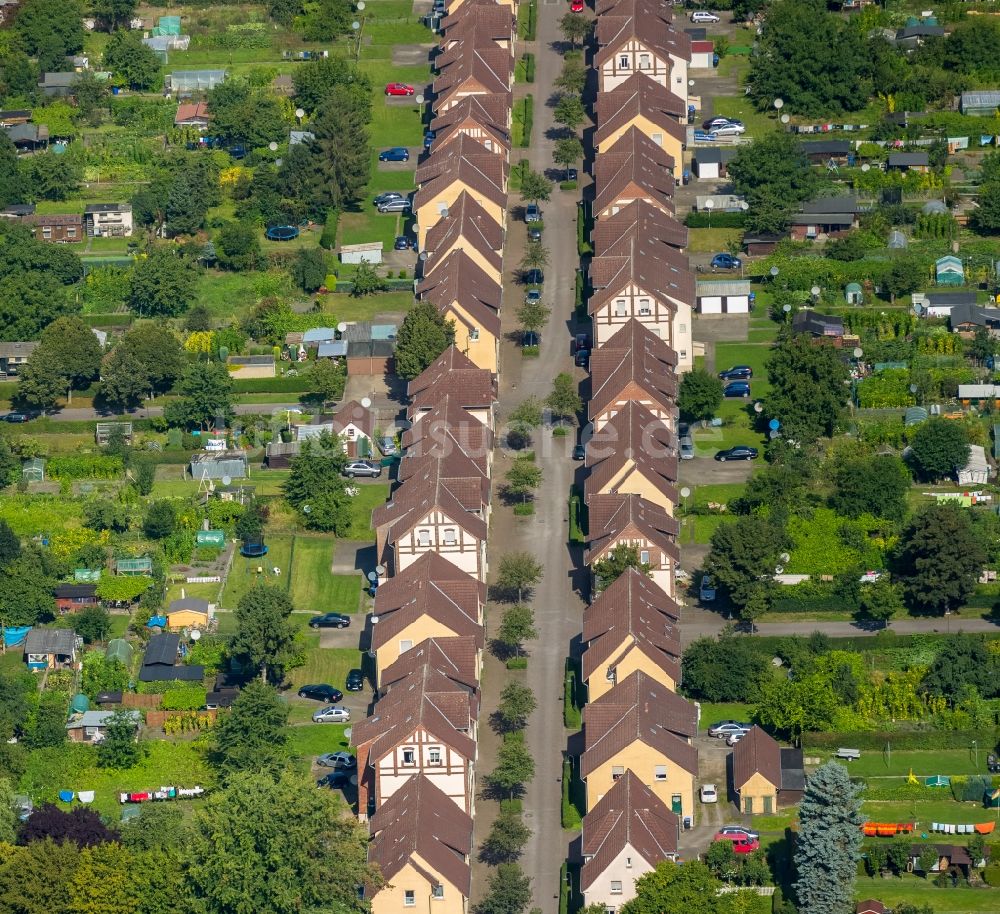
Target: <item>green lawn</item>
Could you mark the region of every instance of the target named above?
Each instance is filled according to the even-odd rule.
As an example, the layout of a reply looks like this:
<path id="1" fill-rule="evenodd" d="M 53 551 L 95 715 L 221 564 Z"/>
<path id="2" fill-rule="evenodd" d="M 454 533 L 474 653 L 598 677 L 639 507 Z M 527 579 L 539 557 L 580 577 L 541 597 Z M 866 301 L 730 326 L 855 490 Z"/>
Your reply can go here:
<path id="1" fill-rule="evenodd" d="M 728 719 L 745 722 L 750 720 L 751 706 L 740 703 L 720 703 L 702 702 L 699 727 L 704 730 L 718 721 Z M 719 745 L 723 745 L 721 739 Z"/>
<path id="2" fill-rule="evenodd" d="M 877 751 L 863 751 L 861 758 L 847 765 L 852 776 L 877 777 L 906 777 L 912 769 L 914 775 L 922 779 L 935 774 L 948 775 L 966 775 L 984 772 L 986 749 L 981 747 L 977 766 L 975 756 L 969 749 L 937 750 L 892 751 L 888 754 Z M 949 798 L 951 791 L 945 791 Z"/>
<path id="3" fill-rule="evenodd" d="M 939 889 L 921 877 L 909 875 L 898 878 L 877 878 L 859 877 L 855 886 L 855 896 L 859 899 L 876 898 L 889 907 L 894 907 L 904 901 L 920 907 L 928 904 L 936 914 L 973 914 L 977 912 L 996 912 L 1000 907 L 1000 892 L 994 889 L 980 889 L 965 887 Z"/>
<path id="4" fill-rule="evenodd" d="M 219 589 L 220 585 L 216 583 L 186 584 L 171 584 L 167 589 L 166 600 L 167 606 L 172 601 L 181 598 L 182 590 L 186 597 L 204 599 L 214 603 L 218 600 Z"/>
<path id="5" fill-rule="evenodd" d="M 376 315 L 405 313 L 413 306 L 414 298 L 412 292 L 403 290 L 383 293 L 370 296 L 355 297 L 347 294 L 328 295 L 325 307 L 331 311 L 338 321 L 355 321 L 372 320 Z"/>
<path id="6" fill-rule="evenodd" d="M 292 563 L 290 591 L 294 605 L 298 608 L 318 612 L 334 611 L 356 613 L 359 608 L 363 578 L 359 575 L 335 575 L 331 573 L 331 564 L 335 548 L 335 540 L 331 537 L 311 537 L 297 536 L 295 542 Z"/>
<path id="7" fill-rule="evenodd" d="M 719 372 L 736 365 L 749 365 L 753 370 L 753 377 L 751 381 L 752 394 L 754 399 L 765 397 L 770 391 L 765 362 L 771 351 L 771 345 L 758 343 L 722 342 L 715 344 L 716 367 Z"/>
<path id="8" fill-rule="evenodd" d="M 315 724 L 311 722 L 298 726 L 291 727 L 287 750 L 290 757 L 314 757 L 329 752 L 346 750 L 350 747 L 345 732 L 348 726 L 340 724 Z M 316 709 L 321 706 L 317 702 Z"/>
<path id="9" fill-rule="evenodd" d="M 341 215 L 339 223 L 339 245 L 350 245 L 381 241 L 385 252 L 392 251 L 395 239 L 402 232 L 402 219 L 400 214 L 393 213 L 381 214 L 372 205 L 361 212 L 346 212 Z"/>
<path id="10" fill-rule="evenodd" d="M 714 515 L 698 516 L 693 515 L 681 519 L 681 543 L 706 544 L 710 543 L 712 536 L 717 528 L 723 524 L 732 522 L 733 517 L 725 515 Z"/>
<path id="11" fill-rule="evenodd" d="M 373 119 L 369 128 L 371 144 L 378 148 L 396 146 L 420 146 L 423 141 L 423 126 L 419 107 L 414 103 L 409 105 L 389 104 L 384 95 L 384 85 L 375 88 L 376 98 L 373 109 Z M 426 71 L 422 79 L 417 82 L 418 87 L 427 82 L 430 71 Z"/>
<path id="12" fill-rule="evenodd" d="M 156 480 L 152 494 L 154 498 L 189 497 L 197 492 L 198 483 L 194 480 L 181 478 L 183 467 L 177 466 L 168 468 L 171 477 Z M 258 496 L 282 495 L 282 486 L 287 479 L 290 471 L 286 469 L 272 470 L 253 469 L 251 477 L 246 482 L 254 487 Z M 299 395 L 292 393 L 283 396 L 290 402 L 295 401 Z"/>
<path id="13" fill-rule="evenodd" d="M 265 533 L 265 541 L 269 548 L 268 554 L 260 559 L 248 559 L 237 553 L 234 557 L 229 576 L 226 581 L 220 604 L 227 609 L 235 609 L 243 595 L 256 583 L 260 581 L 286 589 L 289 587 L 291 559 L 291 552 L 293 537 L 289 535 L 273 535 Z M 280 568 L 280 573 L 277 577 L 271 572 L 274 567 Z M 258 568 L 263 569 L 261 573 L 256 572 Z"/>
<path id="14" fill-rule="evenodd" d="M 779 123 L 775 111 L 764 113 L 757 111 L 749 97 L 741 94 L 733 96 L 716 96 L 713 100 L 713 109 L 714 115 L 732 118 L 737 118 L 743 121 L 750 137 L 757 137 L 778 127 Z"/>
<path id="15" fill-rule="evenodd" d="M 375 540 L 375 533 L 371 526 L 371 514 L 375 508 L 384 504 L 388 500 L 390 485 L 386 484 L 357 485 L 358 493 L 352 500 L 352 525 L 350 533 L 347 539 L 360 540 Z"/>
<path id="16" fill-rule="evenodd" d="M 741 229 L 735 228 L 724 228 L 713 227 L 709 228 L 689 228 L 689 243 L 688 250 L 693 253 L 705 253 L 710 252 L 715 253 L 727 251 L 729 242 L 740 242 L 743 233 Z M 705 279 L 711 279 L 711 276 L 706 276 Z"/>
<path id="17" fill-rule="evenodd" d="M 257 300 L 257 280 L 260 274 L 248 273 L 229 273 L 207 270 L 199 276 L 193 304 L 203 306 L 208 309 L 216 320 L 231 320 L 236 316 L 246 313 Z"/>
<path id="18" fill-rule="evenodd" d="M 360 650 L 352 648 L 324 648 L 316 647 L 307 651 L 305 664 L 291 671 L 288 676 L 288 680 L 294 689 L 308 683 L 327 683 L 343 690 L 347 674 L 351 669 L 362 667 L 362 654 Z"/>
<path id="19" fill-rule="evenodd" d="M 996 818 L 996 810 L 987 810 L 978 804 L 957 802 L 951 799 L 949 790 L 942 789 L 938 794 L 943 798 L 928 800 L 900 801 L 865 801 L 862 808 L 864 814 L 870 821 L 885 822 L 915 822 L 919 831 L 928 831 L 932 822 L 943 822 L 961 824 L 973 824 L 986 822 Z M 946 840 L 950 842 L 967 843 L 968 835 L 949 835 Z"/>

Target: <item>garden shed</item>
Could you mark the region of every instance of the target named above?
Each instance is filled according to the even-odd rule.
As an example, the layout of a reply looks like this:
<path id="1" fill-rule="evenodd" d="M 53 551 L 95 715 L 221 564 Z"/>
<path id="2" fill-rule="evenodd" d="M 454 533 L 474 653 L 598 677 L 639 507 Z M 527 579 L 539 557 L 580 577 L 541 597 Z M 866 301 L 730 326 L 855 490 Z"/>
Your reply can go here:
<path id="1" fill-rule="evenodd" d="M 383 241 L 378 241 L 347 245 L 341 245 L 339 255 L 342 264 L 359 264 L 363 262 L 374 265 L 383 263 Z"/>
<path id="2" fill-rule="evenodd" d="M 170 90 L 175 93 L 207 92 L 223 82 L 226 76 L 226 70 L 186 70 L 174 71 L 167 76 L 167 84 Z"/>
<path id="3" fill-rule="evenodd" d="M 704 314 L 728 314 L 732 313 L 747 314 L 750 310 L 751 284 L 749 280 L 734 279 L 697 282 L 696 295 L 696 312 Z"/>
<path id="4" fill-rule="evenodd" d="M 970 445 L 970 449 L 968 461 L 965 467 L 958 470 L 957 477 L 959 485 L 968 485 L 985 484 L 989 482 L 990 468 L 986 456 L 984 447 L 979 445 Z"/>
<path id="5" fill-rule="evenodd" d="M 244 451 L 226 451 L 219 453 L 194 454 L 190 463 L 190 471 L 193 479 L 200 481 L 209 480 L 220 480 L 226 477 L 230 479 L 248 477 L 248 465 L 247 456 Z"/>
<path id="6" fill-rule="evenodd" d="M 863 304 L 863 293 L 861 285 L 855 282 L 851 282 L 846 285 L 845 290 L 845 299 L 848 304 L 855 305 L 859 305 Z"/>
<path id="7" fill-rule="evenodd" d="M 992 117 L 996 115 L 1000 106 L 1000 90 L 980 90 L 960 93 L 960 109 L 962 114 L 967 115 Z"/>
<path id="8" fill-rule="evenodd" d="M 22 462 L 22 479 L 31 482 L 40 482 L 44 481 L 45 475 L 44 471 L 45 459 L 37 457 Z"/>
<path id="9" fill-rule="evenodd" d="M 103 446 L 107 444 L 111 437 L 116 431 L 120 431 L 126 443 L 131 444 L 133 440 L 133 422 L 97 422 L 95 429 L 95 441 L 99 446 Z"/>
<path id="10" fill-rule="evenodd" d="M 118 559 L 115 562 L 115 570 L 117 574 L 129 576 L 142 575 L 152 575 L 152 562 L 150 557 L 145 556 L 143 557 L 133 557 Z"/>
<path id="11" fill-rule="evenodd" d="M 125 639 L 119 638 L 109 640 L 106 650 L 105 655 L 107 659 L 117 659 L 128 669 L 130 669 L 133 655 L 133 648 Z"/>

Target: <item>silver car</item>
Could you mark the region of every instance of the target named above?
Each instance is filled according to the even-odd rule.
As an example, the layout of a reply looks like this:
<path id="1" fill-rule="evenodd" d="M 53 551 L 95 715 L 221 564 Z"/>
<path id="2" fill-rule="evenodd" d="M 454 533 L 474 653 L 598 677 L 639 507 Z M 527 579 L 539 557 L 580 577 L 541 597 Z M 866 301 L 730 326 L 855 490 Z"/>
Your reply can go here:
<path id="1" fill-rule="evenodd" d="M 408 212 L 411 210 L 412 204 L 409 199 L 393 199 L 378 205 L 378 211 L 381 213 L 389 213 Z"/>
<path id="2" fill-rule="evenodd" d="M 337 751 L 339 752 L 327 753 L 322 755 L 317 758 L 317 765 L 337 770 L 353 770 L 357 768 L 357 761 L 356 757 L 345 751 Z"/>
<path id="3" fill-rule="evenodd" d="M 352 478 L 359 476 L 363 476 L 375 478 L 380 477 L 382 472 L 382 468 L 380 464 L 374 461 L 368 460 L 355 460 L 348 463 L 344 468 L 343 475 Z"/>
<path id="4" fill-rule="evenodd" d="M 312 717 L 313 722 L 329 722 L 340 723 L 350 721 L 350 713 L 349 709 L 339 706 L 329 706 L 314 713 Z"/>
<path id="5" fill-rule="evenodd" d="M 695 455 L 693 441 L 690 436 L 684 436 L 679 439 L 679 451 L 681 460 L 685 460 L 694 459 Z"/>

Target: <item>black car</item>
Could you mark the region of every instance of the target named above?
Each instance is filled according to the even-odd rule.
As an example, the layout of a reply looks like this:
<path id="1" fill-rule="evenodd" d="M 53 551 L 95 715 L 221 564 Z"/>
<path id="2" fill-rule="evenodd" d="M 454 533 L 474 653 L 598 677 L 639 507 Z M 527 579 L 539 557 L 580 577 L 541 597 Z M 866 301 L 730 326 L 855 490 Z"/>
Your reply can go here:
<path id="1" fill-rule="evenodd" d="M 540 242 L 542 238 L 542 233 L 541 229 L 535 226 L 529 226 L 527 234 L 529 241 Z"/>
<path id="2" fill-rule="evenodd" d="M 5 422 L 12 423 L 25 423 L 29 421 L 30 417 L 26 413 L 12 412 L 7 414 L 3 417 Z"/>
<path id="3" fill-rule="evenodd" d="M 575 365 L 586 369 L 589 365 L 590 351 L 585 349 L 576 352 L 574 358 Z"/>
<path id="4" fill-rule="evenodd" d="M 751 366 L 735 366 L 727 370 L 720 372 L 718 376 L 722 381 L 746 381 L 752 379 L 753 373 Z"/>
<path id="5" fill-rule="evenodd" d="M 540 346 L 540 338 L 539 334 L 533 331 L 522 331 L 521 336 L 521 343 L 522 347 Z"/>
<path id="6" fill-rule="evenodd" d="M 574 353 L 583 350 L 590 350 L 591 344 L 590 335 L 585 332 L 581 332 L 574 335 Z"/>
<path id="7" fill-rule="evenodd" d="M 363 671 L 355 668 L 350 670 L 346 678 L 346 688 L 349 692 L 360 691 L 364 688 L 365 679 Z"/>
<path id="8" fill-rule="evenodd" d="M 327 684 L 315 684 L 311 685 L 305 685 L 298 690 L 298 697 L 321 701 L 325 703 L 338 702 L 343 699 L 343 693 L 339 690 L 332 686 Z"/>
<path id="9" fill-rule="evenodd" d="M 576 181 L 578 177 L 577 169 L 573 168 L 566 168 L 565 173 L 565 181 Z"/>
<path id="10" fill-rule="evenodd" d="M 312 618 L 309 622 L 309 627 L 313 629 L 324 628 L 346 628 L 350 626 L 351 622 L 350 617 L 344 614 L 333 612 L 329 612 Z"/>
<path id="11" fill-rule="evenodd" d="M 728 449 L 717 452 L 715 456 L 715 460 L 722 462 L 734 460 L 753 460 L 758 458 L 758 449 L 748 446 L 735 446 Z"/>
<path id="12" fill-rule="evenodd" d="M 573 460 L 580 461 L 585 459 L 586 455 L 585 445 L 581 444 L 574 445 L 572 456 Z"/>
<path id="13" fill-rule="evenodd" d="M 334 770 L 320 778 L 317 782 L 317 787 L 327 787 L 333 789 L 343 789 L 352 784 L 356 778 L 356 773 L 346 770 Z"/>

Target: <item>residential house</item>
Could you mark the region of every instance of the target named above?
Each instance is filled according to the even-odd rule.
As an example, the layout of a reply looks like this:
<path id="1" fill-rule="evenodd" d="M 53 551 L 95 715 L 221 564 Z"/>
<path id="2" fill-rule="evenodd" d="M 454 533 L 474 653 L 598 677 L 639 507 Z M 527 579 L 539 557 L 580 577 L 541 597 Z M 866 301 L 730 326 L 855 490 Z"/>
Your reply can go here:
<path id="1" fill-rule="evenodd" d="M 468 132 L 485 144 L 485 138 L 496 138 L 499 143 L 505 137 L 508 147 L 512 115 L 509 94 L 488 95 L 467 95 L 457 100 L 442 110 L 435 109 L 435 113 L 430 123 L 430 129 L 437 138 L 437 134 L 445 135 L 456 129 L 462 132 Z"/>
<path id="2" fill-rule="evenodd" d="M 130 237 L 133 232 L 133 217 L 131 203 L 103 203 L 86 205 L 84 212 L 84 223 L 88 237 Z"/>
<path id="3" fill-rule="evenodd" d="M 696 288 L 696 311 L 700 314 L 748 314 L 751 310 L 751 283 L 749 279 L 719 279 L 715 280 L 698 281 Z"/>
<path id="4" fill-rule="evenodd" d="M 375 529 L 378 561 L 388 567 L 392 575 L 399 574 L 426 552 L 438 552 L 470 575 L 485 582 L 487 571 L 486 548 L 487 523 L 481 515 L 472 512 L 453 493 L 434 461 L 422 474 L 413 476 L 392 494 L 391 500 L 374 511 L 372 524 Z"/>
<path id="5" fill-rule="evenodd" d="M 432 254 L 427 259 L 435 265 L 417 284 L 416 296 L 422 300 L 430 301 L 447 320 L 454 320 L 456 329 L 455 346 L 475 366 L 492 374 L 497 373 L 499 346 L 501 335 L 500 311 L 502 300 L 502 288 L 499 279 L 480 265 L 470 246 L 452 250 L 440 263 Z M 450 224 L 451 212 L 449 208 L 447 219 L 441 218 L 431 230 L 436 231 L 443 223 Z M 486 215 L 485 220 L 500 228 L 490 217 Z"/>
<path id="6" fill-rule="evenodd" d="M 609 556 L 616 546 L 625 545 L 637 548 L 641 563 L 649 566 L 651 579 L 671 598 L 676 597 L 674 575 L 679 559 L 677 540 L 680 524 L 662 508 L 638 495 L 593 495 L 588 504 L 589 528 L 584 560 L 594 576 L 596 585 L 600 586 L 593 566 Z"/>
<path id="7" fill-rule="evenodd" d="M 815 337 L 826 337 L 838 339 L 844 336 L 844 327 L 843 320 L 837 316 L 825 315 L 808 308 L 797 311 L 792 320 L 792 329 L 794 333 L 807 333 Z"/>
<path id="8" fill-rule="evenodd" d="M 885 906 L 879 901 L 872 899 L 868 899 L 856 902 L 855 910 L 855 914 L 885 914 L 886 910 Z"/>
<path id="9" fill-rule="evenodd" d="M 478 652 L 484 645 L 483 608 L 486 598 L 485 583 L 475 579 L 438 553 L 428 551 L 397 575 L 382 582 L 376 589 L 371 621 L 370 654 L 374 656 L 376 668 L 375 681 L 377 690 L 382 688 L 385 671 L 396 664 L 406 654 L 433 639 L 471 638 Z"/>
<path id="10" fill-rule="evenodd" d="M 700 146 L 694 152 L 692 158 L 692 172 L 695 177 L 702 180 L 719 180 L 727 177 L 727 166 L 737 155 L 738 149 L 734 147 Z"/>
<path id="11" fill-rule="evenodd" d="M 600 698 L 585 707 L 583 717 L 584 749 L 579 762 L 580 775 L 585 784 L 587 813 L 593 811 L 629 769 L 677 816 L 693 816 L 695 782 L 698 772 L 698 752 L 691 742 L 697 731 L 697 713 L 694 705 L 640 673 L 635 673 Z"/>
<path id="12" fill-rule="evenodd" d="M 602 154 L 610 150 L 629 129 L 634 127 L 667 153 L 673 161 L 673 177 L 679 182 L 683 174 L 683 152 L 686 142 L 686 107 L 684 101 L 670 90 L 643 73 L 637 71 L 614 90 L 599 93 L 596 105 L 597 125 L 594 140 L 597 153 Z"/>
<path id="13" fill-rule="evenodd" d="M 406 459 L 429 456 L 444 457 L 455 451 L 473 461 L 485 477 L 491 476 L 492 461 L 493 433 L 490 427 L 472 415 L 460 405 L 459 399 L 449 394 L 438 402 L 430 411 L 417 416 L 418 421 L 403 433 L 402 440 Z"/>
<path id="14" fill-rule="evenodd" d="M 677 377 L 675 371 L 677 356 L 667 344 L 637 320 L 632 320 L 614 334 L 603 347 L 592 353 L 590 364 L 592 393 L 588 405 L 589 416 L 597 433 L 627 402 L 634 401 L 641 403 L 660 420 L 674 428 L 676 420 Z"/>
<path id="15" fill-rule="evenodd" d="M 202 630 L 206 628 L 212 616 L 212 604 L 202 598 L 183 597 L 171 601 L 167 609 L 167 626 L 169 630 L 174 631 L 185 629 L 195 629 Z"/>
<path id="16" fill-rule="evenodd" d="M 515 20 L 510 8 L 496 3 L 490 2 L 464 3 L 444 16 L 440 24 L 441 37 L 438 47 L 443 51 L 447 51 L 458 45 L 468 49 L 472 48 L 496 46 L 507 49 L 512 46 Z"/>
<path id="17" fill-rule="evenodd" d="M 674 213 L 673 197 L 675 185 L 672 175 L 675 165 L 672 156 L 633 126 L 628 128 L 615 144 L 595 159 L 594 168 L 595 195 L 592 210 L 597 220 L 614 214 L 631 202 L 640 199 L 646 200 L 670 214 Z"/>
<path id="18" fill-rule="evenodd" d="M 965 284 L 964 266 L 960 258 L 953 255 L 946 255 L 935 261 L 935 280 L 938 285 L 955 286 L 961 286 Z"/>
<path id="19" fill-rule="evenodd" d="M 39 344 L 35 341 L 19 341 L 15 342 L 0 342 L 0 376 L 16 376 L 20 367 L 27 363 L 31 355 Z"/>
<path id="20" fill-rule="evenodd" d="M 453 804 L 432 779 L 421 774 L 411 778 L 376 811 L 369 821 L 372 839 L 368 847 L 368 863 L 378 868 L 385 884 L 369 897 L 372 914 L 397 914 L 408 909 L 434 911 L 438 914 L 466 914 L 471 888 L 471 855 L 473 848 L 473 816 Z"/>
<path id="21" fill-rule="evenodd" d="M 439 54 L 434 61 L 434 66 L 439 75 L 434 79 L 432 88 L 434 96 L 433 109 L 436 113 L 442 112 L 466 97 L 473 95 L 510 94 L 513 85 L 514 59 L 512 49 L 493 45 L 469 48 L 460 43 Z"/>
<path id="22" fill-rule="evenodd" d="M 22 218 L 23 223 L 30 226 L 33 234 L 38 240 L 61 243 L 77 243 L 85 240 L 82 214 L 36 214 Z"/>
<path id="23" fill-rule="evenodd" d="M 956 304 L 951 309 L 949 320 L 951 330 L 955 332 L 968 333 L 974 333 L 977 328 L 984 327 L 990 331 L 993 336 L 1000 335 L 1000 308 L 981 307 L 976 305 Z"/>
<path id="24" fill-rule="evenodd" d="M 833 165 L 838 166 L 847 165 L 854 160 L 854 144 L 847 140 L 837 140 L 825 139 L 812 141 L 802 141 L 799 146 L 811 164 L 825 166 Z"/>
<path id="25" fill-rule="evenodd" d="M 666 245 L 682 253 L 688 244 L 688 229 L 672 215 L 643 199 L 638 199 L 624 206 L 613 215 L 606 216 L 594 225 L 591 237 L 595 255 L 618 255 L 630 252 L 633 238 L 647 239 L 654 250 L 660 245 Z"/>
<path id="26" fill-rule="evenodd" d="M 921 172 L 925 172 L 929 171 L 929 156 L 927 152 L 901 152 L 899 153 L 893 153 L 888 156 L 886 166 L 887 170 L 896 170 L 905 171 L 912 170 Z"/>
<path id="27" fill-rule="evenodd" d="M 413 487 L 407 488 L 407 483 L 415 479 L 424 486 L 432 480 L 436 480 L 455 496 L 465 510 L 488 522 L 491 508 L 491 487 L 490 478 L 477 463 L 459 450 L 451 450 L 443 454 L 409 455 L 399 464 L 398 479 L 401 485 L 396 491 L 403 493 L 403 497 L 408 497 Z"/>
<path id="28" fill-rule="evenodd" d="M 57 608 L 60 613 L 69 613 L 76 612 L 91 606 L 97 606 L 99 602 L 96 593 L 96 584 L 58 584 L 53 591 Z"/>
<path id="29" fill-rule="evenodd" d="M 939 26 L 918 23 L 907 25 L 897 30 L 894 43 L 899 47 L 910 50 L 920 47 L 929 38 L 942 38 L 945 34 L 945 29 Z"/>
<path id="30" fill-rule="evenodd" d="M 481 674 L 483 638 L 480 631 L 479 635 L 444 636 L 427 638 L 401 654 L 398 659 L 384 668 L 377 669 L 378 683 L 375 697 L 381 697 L 395 685 L 426 666 L 430 667 L 472 693 L 478 692 Z"/>
<path id="31" fill-rule="evenodd" d="M 781 748 L 773 738 L 758 726 L 754 726 L 735 746 L 730 756 L 733 791 L 738 795 L 738 806 L 745 815 L 775 813 L 779 807 L 797 804 L 801 800 L 805 785 L 802 750 Z"/>
<path id="32" fill-rule="evenodd" d="M 478 703 L 472 695 L 443 676 L 426 677 L 407 677 L 376 704 L 373 715 L 352 726 L 351 741 L 357 747 L 359 814 L 362 819 L 367 819 L 413 778 L 424 774 L 463 812 L 473 815 L 475 802 L 476 722 Z"/>
<path id="33" fill-rule="evenodd" d="M 973 90 L 975 91 L 962 92 L 960 96 L 960 110 L 962 114 L 976 116 L 995 117 L 1000 109 L 1000 90 Z"/>
<path id="34" fill-rule="evenodd" d="M 462 192 L 453 205 L 448 207 L 448 216 L 439 219 L 426 235 L 426 257 L 421 261 L 422 275 L 425 280 L 441 266 L 448 262 L 449 255 L 456 252 L 464 253 L 494 282 L 499 284 L 503 279 L 502 257 L 505 231 L 468 192 Z"/>
<path id="35" fill-rule="evenodd" d="M 29 670 L 60 669 L 75 668 L 78 645 L 78 637 L 75 632 L 69 629 L 49 628 L 35 628 L 28 631 L 23 644 L 23 655 Z"/>
<path id="36" fill-rule="evenodd" d="M 588 701 L 594 701 L 634 674 L 639 672 L 671 691 L 675 691 L 680 682 L 681 647 L 677 625 L 680 613 L 679 605 L 638 569 L 630 568 L 600 593 L 583 613 L 583 642 L 585 646 L 581 668 L 582 678 L 587 687 Z"/>
<path id="37" fill-rule="evenodd" d="M 922 293 L 914 293 L 912 298 L 915 309 L 920 315 L 928 317 L 951 317 L 954 307 L 975 308 L 977 304 L 977 294 L 973 291 L 966 291 L 946 290 L 946 291 Z"/>
<path id="38" fill-rule="evenodd" d="M 476 3 L 483 2 L 483 0 L 448 0 L 447 5 L 447 10 L 449 14 L 453 15 L 464 5 L 468 3 Z M 510 9 L 513 13 L 516 9 L 516 4 L 515 0 L 495 0 L 497 5 L 505 6 Z M 493 3 L 494 0 L 488 0 Z"/>
<path id="39" fill-rule="evenodd" d="M 748 233 L 743 234 L 742 246 L 745 253 L 749 256 L 764 256 L 774 253 L 780 243 L 786 236 L 781 234 L 761 232 L 757 233 Z"/>
<path id="40" fill-rule="evenodd" d="M 691 60 L 691 37 L 672 27 L 672 5 L 662 0 L 597 0 L 597 22 L 595 34 L 598 48 L 594 58 L 594 65 L 598 72 L 599 94 L 614 89 L 635 72 L 640 71 L 682 98 L 686 109 L 688 102 L 688 70 Z"/>
<path id="41" fill-rule="evenodd" d="M 631 769 L 627 769 L 604 796 L 583 819 L 581 848 L 583 864 L 580 874 L 580 888 L 585 906 L 599 904 L 607 914 L 616 914 L 622 905 L 634 898 L 636 880 L 655 869 L 660 862 L 678 860 L 677 847 L 680 823 L 677 816 Z"/>
<path id="42" fill-rule="evenodd" d="M 370 407 L 366 408 L 356 401 L 351 400 L 341 406 L 330 422 L 330 433 L 339 437 L 345 451 L 350 458 L 369 457 L 376 455 L 377 415 Z M 304 437 L 301 433 L 305 427 L 300 426 L 298 430 L 300 439 Z"/>
<path id="43" fill-rule="evenodd" d="M 494 415 L 497 399 L 497 384 L 494 374 L 488 370 L 479 367 L 453 343 L 422 372 L 408 383 L 407 392 L 410 402 L 407 412 L 408 419 L 415 424 L 447 397 L 456 402 L 470 415 L 492 430 L 494 426 Z"/>
<path id="44" fill-rule="evenodd" d="M 804 204 L 800 213 L 794 216 L 791 221 L 790 235 L 793 240 L 812 240 L 822 236 L 837 237 L 858 226 L 860 209 L 856 197 L 847 196 L 821 198 Z"/>
<path id="45" fill-rule="evenodd" d="M 413 199 L 413 211 L 418 224 L 418 245 L 421 250 L 426 249 L 427 232 L 442 218 L 447 217 L 463 192 L 469 193 L 498 225 L 505 225 L 506 210 L 508 166 L 506 158 L 490 151 L 477 140 L 468 135 L 462 135 L 439 152 L 432 152 L 430 156 L 416 171 L 417 190 Z"/>
<path id="46" fill-rule="evenodd" d="M 72 742 L 81 743 L 100 743 L 105 738 L 109 722 L 119 712 L 115 711 L 88 710 L 79 715 L 74 715 L 65 725 L 68 739 Z M 142 716 L 138 710 L 127 710 L 123 712 L 131 717 L 137 739 Z"/>
<path id="47" fill-rule="evenodd" d="M 163 633 L 152 637 L 147 644 L 139 674 L 139 680 L 143 682 L 175 681 L 202 682 L 204 678 L 204 667 L 197 665 L 185 665 L 176 663 L 180 656 L 180 635 L 173 633 Z"/>
<path id="48" fill-rule="evenodd" d="M 677 447 L 675 438 L 668 425 L 658 418 L 646 407 L 635 401 L 628 401 L 599 431 L 594 433 L 586 445 L 586 466 L 589 471 L 585 481 L 585 502 L 589 503 L 593 496 L 608 494 L 639 494 L 671 514 L 678 499 L 676 484 L 678 473 Z"/>

